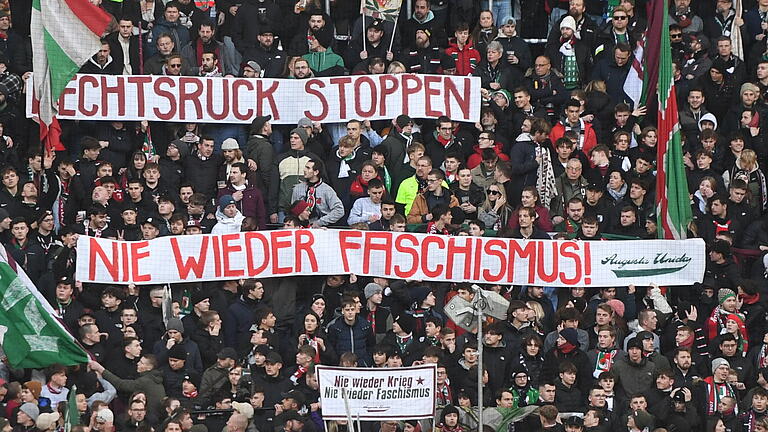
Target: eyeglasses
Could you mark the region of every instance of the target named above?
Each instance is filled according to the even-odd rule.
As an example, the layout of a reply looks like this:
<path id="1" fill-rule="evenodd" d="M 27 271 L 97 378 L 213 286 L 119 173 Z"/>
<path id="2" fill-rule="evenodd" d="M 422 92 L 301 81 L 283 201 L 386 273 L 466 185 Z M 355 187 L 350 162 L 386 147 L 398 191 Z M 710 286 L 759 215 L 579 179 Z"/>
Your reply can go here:
<path id="1" fill-rule="evenodd" d="M 613 19 L 616 20 L 624 20 L 628 19 L 628 16 L 624 15 L 625 16 L 613 16 Z"/>
<path id="2" fill-rule="evenodd" d="M 492 195 L 499 195 L 500 193 L 500 191 L 494 190 L 489 190 L 491 189 L 487 190 L 487 194 Z"/>

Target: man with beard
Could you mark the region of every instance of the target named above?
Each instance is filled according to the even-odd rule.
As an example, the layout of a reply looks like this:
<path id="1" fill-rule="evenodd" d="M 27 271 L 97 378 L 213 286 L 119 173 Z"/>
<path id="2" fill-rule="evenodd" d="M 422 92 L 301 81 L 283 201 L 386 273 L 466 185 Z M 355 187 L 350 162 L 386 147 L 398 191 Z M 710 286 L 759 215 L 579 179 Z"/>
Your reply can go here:
<path id="1" fill-rule="evenodd" d="M 274 43 L 275 38 L 273 28 L 266 26 L 262 26 L 257 37 L 259 43 L 245 51 L 243 58 L 246 65 L 253 60 L 261 69 L 261 76 L 265 78 L 276 78 L 281 77 L 285 66 L 286 58 L 285 51 Z"/>
<path id="2" fill-rule="evenodd" d="M 294 62 L 293 71 L 293 78 L 298 79 L 306 79 L 314 77 L 314 74 L 311 69 L 308 61 L 304 58 L 300 58 Z"/>
<path id="3" fill-rule="evenodd" d="M 111 51 L 109 43 L 103 39 L 101 43 L 101 47 L 98 52 L 94 55 L 84 64 L 80 70 L 80 73 L 87 74 L 96 74 L 117 75 L 121 74 L 122 70 L 121 65 L 114 61 L 110 53 Z"/>
<path id="4" fill-rule="evenodd" d="M 205 68 L 204 58 L 206 53 L 213 53 L 218 63 L 218 68 L 221 75 L 237 76 L 239 66 L 236 61 L 237 53 L 233 45 L 218 41 L 215 37 L 216 28 L 209 21 L 201 24 L 198 30 L 198 36 L 197 40 L 191 41 L 181 49 L 181 54 L 185 65 L 197 65 L 191 68 L 191 73 L 196 75 L 205 76 L 213 76 L 206 74 L 212 71 L 208 70 L 204 73 L 201 69 Z"/>
<path id="5" fill-rule="evenodd" d="M 432 74 L 438 74 L 442 73 L 442 65 L 448 61 L 448 57 L 438 45 L 432 42 L 432 32 L 428 29 L 419 29 L 415 31 L 414 40 L 414 46 L 409 50 L 404 50 L 401 54 L 401 61 L 406 68 L 406 71 L 411 73 Z"/>

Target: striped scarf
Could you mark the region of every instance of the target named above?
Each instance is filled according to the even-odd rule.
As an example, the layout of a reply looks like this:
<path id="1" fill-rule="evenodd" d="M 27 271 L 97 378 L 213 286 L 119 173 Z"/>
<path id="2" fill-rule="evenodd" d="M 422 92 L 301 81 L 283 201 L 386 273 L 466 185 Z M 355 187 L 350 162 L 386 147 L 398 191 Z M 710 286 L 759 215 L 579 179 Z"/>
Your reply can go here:
<path id="1" fill-rule="evenodd" d="M 574 43 L 573 38 L 564 42 L 561 47 L 560 50 L 563 56 L 562 64 L 563 82 L 564 85 L 567 90 L 571 90 L 578 87 L 580 79 L 579 74 L 579 68 L 574 47 Z"/>

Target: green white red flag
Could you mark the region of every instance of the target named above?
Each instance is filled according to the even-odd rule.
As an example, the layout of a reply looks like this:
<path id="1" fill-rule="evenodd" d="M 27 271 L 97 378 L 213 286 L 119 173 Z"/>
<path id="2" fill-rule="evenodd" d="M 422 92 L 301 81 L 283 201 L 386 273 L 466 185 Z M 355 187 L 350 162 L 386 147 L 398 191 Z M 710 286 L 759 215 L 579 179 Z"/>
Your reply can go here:
<path id="1" fill-rule="evenodd" d="M 660 41 L 660 50 L 657 61 L 658 67 L 658 125 L 656 202 L 658 227 L 658 237 L 664 239 L 685 239 L 692 214 L 683 159 L 683 151 L 673 73 L 668 23 L 667 0 L 655 0 L 652 2 L 653 16 L 662 16 L 661 25 L 656 27 L 658 33 L 648 35 L 647 40 Z M 663 8 L 660 12 L 657 8 Z"/>
<path id="2" fill-rule="evenodd" d="M 100 38 L 110 21 L 109 15 L 88 0 L 32 0 L 31 33 L 33 52 L 33 102 L 40 126 L 40 140 L 45 142 L 48 149 L 64 150 L 59 140 L 60 129 L 56 120 L 58 100 L 64 88 L 84 63 L 100 49 Z"/>

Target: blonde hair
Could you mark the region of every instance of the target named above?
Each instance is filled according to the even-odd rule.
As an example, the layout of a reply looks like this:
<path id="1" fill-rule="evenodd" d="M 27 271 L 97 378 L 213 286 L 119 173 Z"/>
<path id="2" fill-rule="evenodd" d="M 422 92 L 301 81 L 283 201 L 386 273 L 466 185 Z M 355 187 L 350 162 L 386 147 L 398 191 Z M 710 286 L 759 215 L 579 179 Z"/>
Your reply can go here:
<path id="1" fill-rule="evenodd" d="M 748 163 L 750 167 L 754 168 L 756 165 L 757 158 L 756 154 L 754 150 L 748 149 L 744 149 L 739 158 L 742 168 L 746 168 Z"/>

